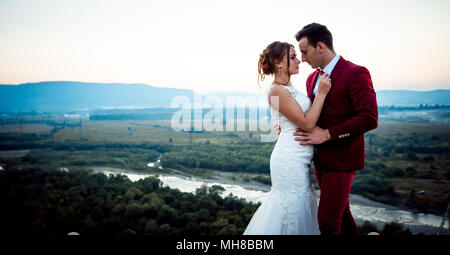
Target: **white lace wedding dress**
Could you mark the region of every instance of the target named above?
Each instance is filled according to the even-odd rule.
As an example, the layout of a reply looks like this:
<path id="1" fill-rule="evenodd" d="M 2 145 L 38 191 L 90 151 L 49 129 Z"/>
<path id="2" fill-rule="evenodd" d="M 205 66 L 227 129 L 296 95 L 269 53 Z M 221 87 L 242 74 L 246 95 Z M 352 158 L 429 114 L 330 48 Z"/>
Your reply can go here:
<path id="1" fill-rule="evenodd" d="M 318 200 L 310 178 L 310 168 L 314 150 L 313 145 L 303 146 L 299 145 L 299 142 L 295 141 L 293 133 L 297 127 L 294 123 L 290 122 L 287 118 L 277 111 L 271 108 L 272 118 L 276 119 L 281 127 L 281 132 L 271 155 L 270 162 L 270 170 L 272 186 L 265 199 L 255 213 L 249 223 L 243 235 L 313 235 L 320 234 L 317 218 Z M 301 93 L 291 86 L 284 86 L 297 101 L 305 113 L 311 105 L 310 99 L 305 95 Z M 271 85 L 267 90 L 267 96 L 270 91 L 275 85 Z"/>

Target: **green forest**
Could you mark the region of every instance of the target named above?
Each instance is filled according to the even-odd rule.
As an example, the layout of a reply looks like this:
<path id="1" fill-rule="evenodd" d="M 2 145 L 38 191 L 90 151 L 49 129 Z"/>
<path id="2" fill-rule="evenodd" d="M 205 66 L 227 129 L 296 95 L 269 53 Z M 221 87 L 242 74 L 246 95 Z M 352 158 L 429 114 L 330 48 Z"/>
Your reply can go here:
<path id="1" fill-rule="evenodd" d="M 196 190 L 195 194 L 181 192 L 177 190 L 163 187 L 158 179 L 150 177 L 133 183 L 125 175 L 118 175 L 107 178 L 104 174 L 81 170 L 67 172 L 42 170 L 37 168 L 30 168 L 25 170 L 9 169 L 0 173 L 0 200 L 4 206 L 0 213 L 0 231 L 4 234 L 30 234 L 63 235 L 73 231 L 83 234 L 152 234 L 165 235 L 169 234 L 220 235 L 236 235 L 242 233 L 255 210 L 257 205 L 232 196 L 223 197 L 219 196 L 223 190 L 222 186 L 204 187 Z"/>

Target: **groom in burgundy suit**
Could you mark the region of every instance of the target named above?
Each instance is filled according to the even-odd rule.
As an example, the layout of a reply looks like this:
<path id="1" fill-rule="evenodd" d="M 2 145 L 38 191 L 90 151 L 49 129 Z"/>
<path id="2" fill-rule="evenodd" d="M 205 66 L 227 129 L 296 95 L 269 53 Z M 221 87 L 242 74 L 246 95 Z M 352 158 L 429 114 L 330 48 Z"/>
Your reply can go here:
<path id="1" fill-rule="evenodd" d="M 319 228 L 323 235 L 358 235 L 359 231 L 350 211 L 349 202 L 349 196 L 353 179 L 356 171 L 364 168 L 365 155 L 364 150 L 364 133 L 377 127 L 378 115 L 376 96 L 369 71 L 364 67 L 356 65 L 335 53 L 333 47 L 332 36 L 329 30 L 324 26 L 316 23 L 312 23 L 302 28 L 296 35 L 302 56 L 302 61 L 307 63 L 317 70 L 308 77 L 306 85 L 308 96 L 313 101 L 316 94 L 318 82 L 323 73 L 330 75 L 332 85 L 323 107 L 317 126 L 311 132 L 304 132 L 298 128 L 294 134 L 301 145 L 315 145 L 314 161 L 316 178 L 321 192 L 318 213 Z"/>

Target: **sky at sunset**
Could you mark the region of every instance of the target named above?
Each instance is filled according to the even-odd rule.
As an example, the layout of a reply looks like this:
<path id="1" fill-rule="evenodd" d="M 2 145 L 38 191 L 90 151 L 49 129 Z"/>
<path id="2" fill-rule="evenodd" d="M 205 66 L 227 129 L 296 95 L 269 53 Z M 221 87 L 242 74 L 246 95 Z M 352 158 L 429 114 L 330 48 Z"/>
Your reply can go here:
<path id="1" fill-rule="evenodd" d="M 298 54 L 298 45 L 293 35 L 305 25 L 314 22 L 325 24 L 333 34 L 336 53 L 353 62 L 367 67 L 371 73 L 375 90 L 400 89 L 427 90 L 438 89 L 450 89 L 450 0 L 413 0 L 386 1 L 382 0 L 292 1 L 250 1 L 238 0 L 180 1 L 168 0 L 164 1 L 34 0 L 0 0 L 0 84 L 14 84 L 45 81 L 75 81 L 109 83 L 142 83 L 154 86 L 189 89 L 202 93 L 219 91 L 230 92 L 258 92 L 257 75 L 257 63 L 260 53 L 271 41 L 286 41 L 295 45 Z M 300 67 L 300 74 L 293 78 L 293 85 L 304 91 L 306 77 L 312 70 L 305 62 Z"/>

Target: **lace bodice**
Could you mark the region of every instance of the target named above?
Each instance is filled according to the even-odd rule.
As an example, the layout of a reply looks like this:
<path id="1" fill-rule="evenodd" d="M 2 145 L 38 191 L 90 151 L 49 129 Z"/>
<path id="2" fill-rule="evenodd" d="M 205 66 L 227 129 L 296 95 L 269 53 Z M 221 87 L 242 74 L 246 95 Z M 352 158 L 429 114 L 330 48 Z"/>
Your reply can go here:
<path id="1" fill-rule="evenodd" d="M 287 86 L 279 85 L 272 84 L 266 91 L 266 95 L 269 97 L 270 92 L 274 86 L 281 86 L 286 89 L 299 104 L 304 113 L 308 111 L 311 105 L 311 101 L 310 100 L 307 96 L 300 92 L 291 85 Z M 282 132 L 288 131 L 290 132 L 296 129 L 297 127 L 295 124 L 290 121 L 283 115 L 278 111 L 274 109 L 271 106 L 271 112 L 272 118 L 274 118 L 276 122 L 280 125 Z"/>

